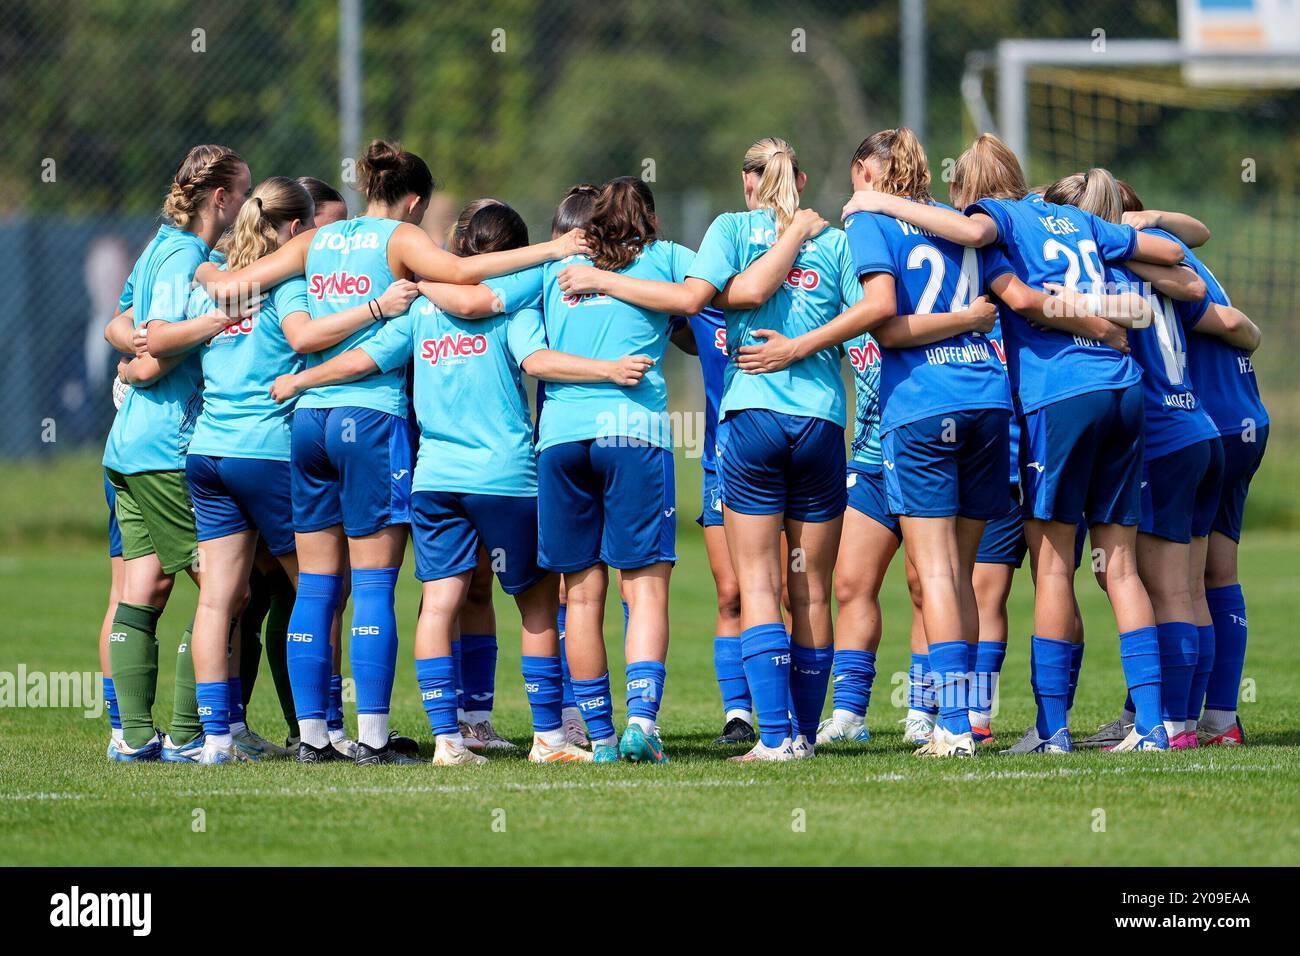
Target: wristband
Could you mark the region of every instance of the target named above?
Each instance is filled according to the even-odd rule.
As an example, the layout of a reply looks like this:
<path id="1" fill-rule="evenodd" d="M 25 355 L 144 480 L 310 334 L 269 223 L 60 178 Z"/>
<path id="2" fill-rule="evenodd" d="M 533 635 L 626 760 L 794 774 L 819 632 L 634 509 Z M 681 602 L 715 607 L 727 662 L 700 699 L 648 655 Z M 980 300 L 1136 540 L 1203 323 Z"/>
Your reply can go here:
<path id="1" fill-rule="evenodd" d="M 374 321 L 379 321 L 382 317 L 382 309 L 379 308 L 377 299 L 372 299 L 367 304 Z"/>

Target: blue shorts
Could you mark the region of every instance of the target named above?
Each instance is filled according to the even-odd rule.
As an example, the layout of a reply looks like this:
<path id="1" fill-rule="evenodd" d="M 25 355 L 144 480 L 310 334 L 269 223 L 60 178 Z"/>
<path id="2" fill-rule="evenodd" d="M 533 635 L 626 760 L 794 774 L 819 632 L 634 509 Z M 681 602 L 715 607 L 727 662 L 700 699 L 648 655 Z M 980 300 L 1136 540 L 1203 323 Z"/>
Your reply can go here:
<path id="1" fill-rule="evenodd" d="M 887 507 L 882 466 L 870 465 L 850 460 L 847 470 L 846 483 L 848 507 L 872 519 L 890 531 L 901 541 L 902 537 L 901 526 L 896 516 L 890 513 Z"/>
<path id="2" fill-rule="evenodd" d="M 1221 440 L 1214 438 L 1195 443 L 1144 463 L 1142 477 L 1140 532 L 1180 543 L 1189 543 L 1192 537 L 1208 536 L 1218 509 L 1223 473 L 1223 453 Z"/>
<path id="3" fill-rule="evenodd" d="M 1143 398 L 1140 383 L 1124 388 L 1093 391 L 1053 403 L 1026 414 L 1022 428 L 1019 458 L 1025 518 L 1071 523 L 1137 525 L 1140 516 L 1144 421 Z"/>
<path id="4" fill-rule="evenodd" d="M 1028 549 L 1023 526 L 1024 519 L 1019 499 L 1019 488 L 1013 485 L 1002 515 L 988 520 L 981 538 L 976 559 L 977 563 L 1009 565 L 1019 569 L 1022 565 Z M 1076 555 L 1076 568 L 1079 563 Z"/>
<path id="5" fill-rule="evenodd" d="M 1250 482 L 1260 466 L 1268 440 L 1269 426 L 1265 424 L 1253 433 L 1254 441 L 1245 441 L 1241 435 L 1235 433 L 1221 438 L 1224 455 L 1224 467 L 1222 488 L 1217 511 L 1211 529 L 1225 535 L 1236 541 L 1240 540 L 1244 516 L 1244 508 Z"/>
<path id="6" fill-rule="evenodd" d="M 210 456 L 191 454 L 186 458 L 186 474 L 194 510 L 197 540 L 201 542 L 251 530 L 258 531 L 272 554 L 278 556 L 296 550 L 292 517 L 290 463 L 281 461 Z"/>
<path id="7" fill-rule="evenodd" d="M 537 563 L 537 499 L 533 497 L 515 497 L 485 494 L 416 491 L 411 497 L 411 518 L 417 579 L 423 581 L 438 580 L 473 571 L 476 566 L 480 543 L 487 552 L 490 563 L 504 591 L 512 595 L 527 591 L 547 575 Z"/>
<path id="8" fill-rule="evenodd" d="M 634 570 L 664 561 L 675 562 L 676 523 L 674 461 L 670 450 L 639 441 L 619 438 L 561 443 L 544 449 L 538 456 L 538 561 L 543 568 L 560 572 L 574 572 L 602 563 L 621 570 Z"/>
<path id="9" fill-rule="evenodd" d="M 841 516 L 847 504 L 844 428 L 828 420 L 780 413 L 765 409 L 746 409 L 728 414 L 718 427 L 718 461 L 725 507 L 742 514 L 759 515 L 784 514 L 787 519 L 812 522 L 826 522 Z"/>
<path id="10" fill-rule="evenodd" d="M 702 510 L 700 516 L 695 520 L 703 527 L 723 526 L 723 509 L 720 477 L 716 467 L 702 469 Z"/>
<path id="11" fill-rule="evenodd" d="M 1001 516 L 1006 510 L 1007 475 L 1010 463 L 1009 430 L 1010 411 L 1005 409 L 979 409 L 943 413 L 903 425 L 884 434 L 880 443 L 885 469 L 885 491 L 890 512 L 911 517 L 945 517 L 959 515 L 968 519 L 987 520 Z"/>
<path id="12" fill-rule="evenodd" d="M 292 492 L 294 529 L 300 533 L 316 532 L 341 524 L 348 537 L 364 537 L 391 525 L 408 523 L 413 461 L 413 434 L 407 420 L 385 412 L 359 407 L 348 406 L 330 409 L 299 408 L 295 411 L 292 432 Z"/>
<path id="13" fill-rule="evenodd" d="M 110 558 L 121 558 L 123 553 L 122 540 L 116 517 L 116 492 L 105 469 L 104 478 L 104 489 L 106 502 L 108 510 L 108 522 L 109 554 Z"/>

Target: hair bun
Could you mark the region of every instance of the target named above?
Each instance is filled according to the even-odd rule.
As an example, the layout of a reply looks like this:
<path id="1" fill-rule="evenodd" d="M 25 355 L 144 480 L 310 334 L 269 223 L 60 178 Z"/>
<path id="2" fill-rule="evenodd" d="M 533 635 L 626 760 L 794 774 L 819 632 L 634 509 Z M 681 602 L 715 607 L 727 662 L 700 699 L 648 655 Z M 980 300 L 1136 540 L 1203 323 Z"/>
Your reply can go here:
<path id="1" fill-rule="evenodd" d="M 393 169 L 400 164 L 401 154 L 399 149 L 393 144 L 385 140 L 375 139 L 370 144 L 364 156 L 364 162 L 372 169 L 378 171 Z"/>

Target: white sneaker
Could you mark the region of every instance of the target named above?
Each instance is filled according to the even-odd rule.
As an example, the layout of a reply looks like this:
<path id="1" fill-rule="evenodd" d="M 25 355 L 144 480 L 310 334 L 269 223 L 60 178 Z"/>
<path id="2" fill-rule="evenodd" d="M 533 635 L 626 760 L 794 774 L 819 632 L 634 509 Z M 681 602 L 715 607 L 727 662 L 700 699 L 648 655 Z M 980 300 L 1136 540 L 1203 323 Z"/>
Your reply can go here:
<path id="1" fill-rule="evenodd" d="M 862 719 L 852 719 L 847 715 L 834 714 L 819 725 L 815 743 L 819 745 L 841 742 L 867 743 L 870 739 L 870 734 Z"/>
<path id="2" fill-rule="evenodd" d="M 591 762 L 594 754 L 567 741 L 563 744 L 556 746 L 548 744 L 541 739 L 540 735 L 535 734 L 527 759 L 534 763 L 552 763 Z"/>
<path id="3" fill-rule="evenodd" d="M 790 739 L 786 738 L 778 747 L 770 748 L 763 744 L 760 739 L 751 750 L 744 754 L 728 758 L 729 762 L 766 761 L 773 762 L 782 762 L 796 759 L 793 750 Z"/>
<path id="4" fill-rule="evenodd" d="M 792 742 L 791 747 L 795 759 L 807 759 L 815 756 L 815 748 L 813 744 L 809 742 L 805 735 L 799 733 Z"/>
<path id="5" fill-rule="evenodd" d="M 930 742 L 914 752 L 916 756 L 943 758 L 947 757 L 964 758 L 972 758 L 976 756 L 976 747 L 971 733 L 953 734 L 941 727 L 935 726 Z"/>
<path id="6" fill-rule="evenodd" d="M 936 717 L 921 711 L 909 710 L 908 715 L 900 722 L 904 724 L 904 738 L 907 743 L 922 746 L 929 742 L 936 722 Z"/>
<path id="7" fill-rule="evenodd" d="M 237 729 L 233 724 L 231 728 L 234 744 L 237 748 L 255 759 L 282 759 L 291 755 L 286 748 L 278 746 L 250 729 L 246 724 L 240 724 Z"/>
<path id="8" fill-rule="evenodd" d="M 570 744 L 577 747 L 588 747 L 590 743 L 584 724 L 580 717 L 570 717 L 564 719 L 562 725 L 566 740 Z"/>
<path id="9" fill-rule="evenodd" d="M 479 765 L 488 763 L 486 756 L 472 752 L 466 745 L 457 745 L 445 737 L 437 737 L 432 764 L 442 766 L 471 765 Z"/>
<path id="10" fill-rule="evenodd" d="M 512 750 L 517 749 L 515 745 L 499 735 L 492 724 L 491 718 L 470 725 L 462 721 L 459 726 L 466 746 L 472 750 Z"/>
<path id="11" fill-rule="evenodd" d="M 222 747 L 205 741 L 196 763 L 203 765 L 212 765 L 242 762 L 255 762 L 258 758 L 253 756 L 242 750 L 232 742 L 230 745 Z"/>

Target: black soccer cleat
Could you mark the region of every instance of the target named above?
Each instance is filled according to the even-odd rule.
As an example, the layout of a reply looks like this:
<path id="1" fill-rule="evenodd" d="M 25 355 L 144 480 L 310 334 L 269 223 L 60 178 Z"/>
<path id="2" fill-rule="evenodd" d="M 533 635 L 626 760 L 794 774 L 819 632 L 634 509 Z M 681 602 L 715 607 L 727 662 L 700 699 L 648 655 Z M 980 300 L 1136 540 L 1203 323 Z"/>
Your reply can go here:
<path id="1" fill-rule="evenodd" d="M 301 763 L 351 762 L 347 756 L 339 751 L 330 743 L 321 748 L 316 748 L 304 741 L 299 741 L 296 750 L 296 760 Z"/>
<path id="2" fill-rule="evenodd" d="M 371 766 L 385 764 L 409 765 L 423 763 L 424 761 L 406 755 L 395 749 L 391 741 L 380 748 L 372 748 L 362 742 L 357 742 L 355 762 L 358 766 Z"/>
<path id="3" fill-rule="evenodd" d="M 756 738 L 755 732 L 752 726 L 742 718 L 736 717 L 727 722 L 721 735 L 713 741 L 715 746 L 728 746 L 749 744 L 755 742 Z"/>
<path id="4" fill-rule="evenodd" d="M 388 740 L 388 747 L 394 750 L 399 754 L 410 757 L 419 757 L 419 746 L 417 741 L 409 737 L 399 735 L 396 731 L 391 731 Z"/>

